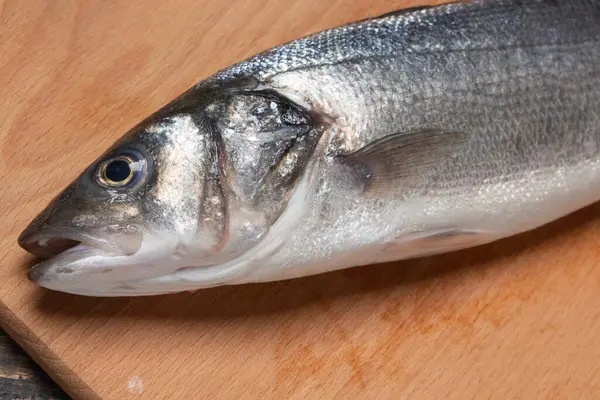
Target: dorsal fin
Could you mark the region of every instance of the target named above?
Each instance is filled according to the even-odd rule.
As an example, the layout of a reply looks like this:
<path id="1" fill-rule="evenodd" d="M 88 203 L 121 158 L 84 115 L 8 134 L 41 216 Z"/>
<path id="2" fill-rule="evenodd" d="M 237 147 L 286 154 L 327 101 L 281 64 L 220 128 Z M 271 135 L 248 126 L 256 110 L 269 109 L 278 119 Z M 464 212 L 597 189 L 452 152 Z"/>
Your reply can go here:
<path id="1" fill-rule="evenodd" d="M 416 6 L 402 9 L 388 12 L 385 13 L 372 18 L 370 19 L 377 19 L 389 17 L 394 16 L 398 16 L 415 12 L 420 10 L 434 8 L 438 6 L 436 5 L 428 5 L 424 6 Z"/>
<path id="2" fill-rule="evenodd" d="M 404 14 L 408 14 L 414 12 L 424 9 L 435 7 L 430 5 L 431 6 L 418 6 L 397 10 L 387 12 L 383 14 L 371 17 L 368 17 L 354 21 L 353 23 L 360 23 L 382 19 L 388 17 L 395 16 L 399 16 Z"/>
<path id="3" fill-rule="evenodd" d="M 394 16 L 401 16 L 406 14 L 410 14 L 418 11 L 428 9 L 437 8 L 451 4 L 458 3 L 465 0 L 457 0 L 448 2 L 434 5 L 415 6 L 387 12 L 377 16 L 366 18 L 356 22 L 365 22 L 365 21 L 381 19 Z"/>

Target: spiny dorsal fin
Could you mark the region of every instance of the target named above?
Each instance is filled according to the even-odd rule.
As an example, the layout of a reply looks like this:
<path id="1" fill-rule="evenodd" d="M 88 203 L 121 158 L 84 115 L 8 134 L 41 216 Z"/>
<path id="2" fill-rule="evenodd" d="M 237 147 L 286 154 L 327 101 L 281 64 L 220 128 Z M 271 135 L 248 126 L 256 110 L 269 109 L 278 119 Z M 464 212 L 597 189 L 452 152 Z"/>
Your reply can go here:
<path id="1" fill-rule="evenodd" d="M 352 168 L 361 181 L 365 184 L 366 190 L 377 192 L 392 187 L 398 187 L 422 176 L 427 168 L 438 164 L 459 151 L 460 147 L 465 144 L 469 136 L 466 132 L 434 129 L 424 129 L 415 131 L 393 134 L 381 138 L 352 153 L 337 157 L 340 161 Z"/>
<path id="2" fill-rule="evenodd" d="M 387 12 L 377 16 L 365 19 L 362 21 L 371 20 L 375 20 L 395 16 L 400 16 L 413 13 L 421 10 L 437 8 L 443 6 L 447 6 L 448 4 L 452 4 L 462 2 L 465 0 L 454 0 L 456 1 L 447 2 L 439 4 L 433 5 L 414 6 L 397 10 Z"/>
<path id="3" fill-rule="evenodd" d="M 398 10 L 396 10 L 384 13 L 373 18 L 373 19 L 377 19 L 389 17 L 394 16 L 400 16 L 402 15 L 411 13 L 425 9 L 428 9 L 437 7 L 437 5 L 427 5 L 425 6 L 416 6 Z"/>

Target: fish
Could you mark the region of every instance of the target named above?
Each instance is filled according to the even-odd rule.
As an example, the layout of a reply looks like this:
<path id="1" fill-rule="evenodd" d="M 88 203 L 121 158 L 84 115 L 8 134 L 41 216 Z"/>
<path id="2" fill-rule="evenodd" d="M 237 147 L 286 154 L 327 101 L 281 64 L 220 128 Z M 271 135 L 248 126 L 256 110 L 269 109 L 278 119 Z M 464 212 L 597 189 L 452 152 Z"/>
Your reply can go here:
<path id="1" fill-rule="evenodd" d="M 21 232 L 18 245 L 41 260 L 26 273 L 31 282 L 50 290 L 95 297 L 146 296 L 194 291 L 213 287 L 288 280 L 340 270 L 438 254 L 478 246 L 537 228 L 600 200 L 600 0 L 472 0 L 402 9 L 319 31 L 272 47 L 211 74 L 132 127 L 55 196 Z"/>

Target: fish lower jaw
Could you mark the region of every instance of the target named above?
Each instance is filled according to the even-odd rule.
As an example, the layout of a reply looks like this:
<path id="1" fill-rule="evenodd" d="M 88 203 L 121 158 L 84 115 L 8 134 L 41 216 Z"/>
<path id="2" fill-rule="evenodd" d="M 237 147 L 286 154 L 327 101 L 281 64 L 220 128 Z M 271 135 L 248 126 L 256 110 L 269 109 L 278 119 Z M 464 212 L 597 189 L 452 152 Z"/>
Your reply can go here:
<path id="1" fill-rule="evenodd" d="M 183 270 L 190 264 L 186 258 L 174 257 L 173 246 L 166 246 L 160 247 L 155 240 L 149 240 L 134 254 L 130 255 L 107 253 L 101 249 L 82 243 L 66 250 L 33 266 L 28 273 L 29 280 L 39 286 L 50 290 L 80 295 L 97 297 L 136 296 L 135 289 L 136 282 L 143 281 L 175 273 L 179 270 Z"/>

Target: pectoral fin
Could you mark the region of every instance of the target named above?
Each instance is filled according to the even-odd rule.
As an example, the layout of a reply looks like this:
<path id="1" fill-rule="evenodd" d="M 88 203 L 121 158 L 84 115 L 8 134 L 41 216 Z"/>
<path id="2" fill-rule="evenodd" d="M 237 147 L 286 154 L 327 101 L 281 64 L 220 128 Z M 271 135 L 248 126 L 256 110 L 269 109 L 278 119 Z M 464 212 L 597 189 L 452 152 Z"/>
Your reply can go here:
<path id="1" fill-rule="evenodd" d="M 408 258 L 429 256 L 473 247 L 485 244 L 496 240 L 504 236 L 502 233 L 483 230 L 460 228 L 456 227 L 452 228 L 448 228 L 438 229 L 430 231 L 414 232 L 409 234 L 400 236 L 385 246 L 385 252 L 397 253 L 403 258 Z"/>
<path id="2" fill-rule="evenodd" d="M 430 171 L 432 167 L 446 160 L 457 153 L 466 142 L 469 136 L 466 132 L 429 129 L 393 134 L 379 139 L 352 153 L 339 156 L 339 160 L 353 169 L 356 175 L 364 184 L 367 191 L 378 191 L 409 184 Z"/>

